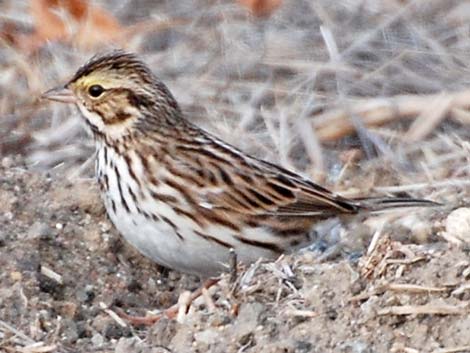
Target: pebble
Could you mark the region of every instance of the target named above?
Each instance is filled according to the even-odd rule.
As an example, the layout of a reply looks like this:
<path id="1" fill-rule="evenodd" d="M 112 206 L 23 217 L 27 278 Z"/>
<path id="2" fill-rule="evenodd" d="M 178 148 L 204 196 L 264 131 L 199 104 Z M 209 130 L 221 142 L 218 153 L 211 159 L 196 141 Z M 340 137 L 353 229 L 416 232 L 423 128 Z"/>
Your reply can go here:
<path id="1" fill-rule="evenodd" d="M 2 247 L 6 245 L 8 239 L 6 233 L 2 231 L 0 231 L 0 247 Z"/>
<path id="2" fill-rule="evenodd" d="M 100 222 L 99 224 L 101 232 L 105 233 L 110 231 L 112 227 L 110 222 L 104 221 Z"/>
<path id="3" fill-rule="evenodd" d="M 48 240 L 52 238 L 53 237 L 52 233 L 52 229 L 45 223 L 36 221 L 31 227 L 30 227 L 27 234 L 27 238 L 31 240 L 38 238 L 42 240 Z"/>
<path id="4" fill-rule="evenodd" d="M 18 282 L 22 280 L 22 276 L 21 272 L 16 271 L 13 271 L 10 273 L 10 277 L 13 281 Z"/>
<path id="5" fill-rule="evenodd" d="M 339 350 L 339 352 L 350 353 L 369 353 L 373 352 L 373 351 L 368 343 L 364 341 L 360 340 L 354 340 L 350 341 L 346 341 L 340 345 Z"/>
<path id="6" fill-rule="evenodd" d="M 301 353 L 305 352 L 305 353 L 313 351 L 313 347 L 312 343 L 305 341 L 297 341 L 295 345 L 295 351 Z"/>
<path id="7" fill-rule="evenodd" d="M 93 285 L 88 285 L 84 286 L 86 287 L 81 289 L 77 290 L 76 295 L 77 300 L 79 300 L 79 301 L 87 304 L 92 302 L 96 295 L 94 289 Z"/>
<path id="8" fill-rule="evenodd" d="M 76 323 L 73 320 L 69 319 L 66 319 L 62 320 L 62 333 L 61 338 L 63 343 L 68 344 L 72 344 L 76 342 L 79 337 Z"/>
<path id="9" fill-rule="evenodd" d="M 196 341 L 210 345 L 217 343 L 220 339 L 220 334 L 218 330 L 212 329 L 207 329 L 202 331 L 194 333 L 194 337 Z"/>
<path id="10" fill-rule="evenodd" d="M 85 240 L 85 244 L 87 248 L 90 252 L 94 252 L 98 250 L 99 249 L 102 242 L 100 233 L 98 229 L 93 229 L 93 228 L 83 234 L 83 239 Z"/>
<path id="11" fill-rule="evenodd" d="M 430 237 L 432 233 L 432 226 L 431 222 L 420 219 L 416 214 L 412 213 L 404 216 L 400 219 L 399 224 L 400 224 L 410 231 L 412 237 L 414 241 L 420 243 L 424 243 L 428 242 Z"/>
<path id="12" fill-rule="evenodd" d="M 63 300 L 65 293 L 65 289 L 64 285 L 46 276 L 41 273 L 40 272 L 37 276 L 40 291 L 52 295 L 54 299 L 59 300 Z"/>
<path id="13" fill-rule="evenodd" d="M 59 310 L 62 316 L 69 319 L 73 319 L 77 312 L 77 306 L 74 302 L 70 302 L 66 301 L 62 303 Z"/>
<path id="14" fill-rule="evenodd" d="M 246 339 L 246 336 L 254 331 L 258 325 L 259 315 L 266 310 L 265 306 L 260 303 L 246 303 L 241 306 L 236 323 L 233 329 L 233 336 L 241 340 Z"/>
<path id="15" fill-rule="evenodd" d="M 119 339 L 116 345 L 114 353 L 121 353 L 138 352 L 137 347 L 141 344 L 140 340 L 136 337 L 131 337 L 133 338 L 123 338 Z"/>
<path id="16" fill-rule="evenodd" d="M 123 338 L 119 339 L 113 352 L 116 353 L 162 353 L 175 352 L 169 349 L 164 346 L 158 347 L 150 347 L 148 343 L 137 337 L 133 337 L 129 338 Z"/>
<path id="17" fill-rule="evenodd" d="M 118 339 L 124 336 L 124 337 L 128 337 L 131 335 L 131 331 L 129 327 L 124 327 L 120 326 L 114 322 L 112 322 L 105 326 L 104 332 L 104 336 L 108 339 Z"/>
<path id="18" fill-rule="evenodd" d="M 14 163 L 13 159 L 10 157 L 4 157 L 1 162 L 2 167 L 6 169 L 13 167 Z"/>
<path id="19" fill-rule="evenodd" d="M 102 335 L 98 333 L 96 333 L 92 336 L 91 341 L 93 345 L 93 346 L 98 347 L 102 346 L 104 343 L 104 339 Z"/>
<path id="20" fill-rule="evenodd" d="M 445 237 L 449 240 L 458 243 L 465 243 L 470 244 L 470 208 L 466 207 L 462 207 L 455 210 L 450 213 L 447 218 L 445 224 Z"/>

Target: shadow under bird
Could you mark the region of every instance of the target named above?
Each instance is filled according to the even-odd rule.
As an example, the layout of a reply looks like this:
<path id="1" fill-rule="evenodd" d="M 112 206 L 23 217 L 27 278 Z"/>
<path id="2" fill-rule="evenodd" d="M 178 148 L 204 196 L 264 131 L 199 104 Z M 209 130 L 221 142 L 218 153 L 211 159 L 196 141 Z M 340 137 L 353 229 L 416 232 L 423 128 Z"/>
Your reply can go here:
<path id="1" fill-rule="evenodd" d="M 247 155 L 193 124 L 190 117 L 184 115 L 169 90 L 136 55 L 120 51 L 114 51 L 93 58 L 76 72 L 74 76 L 63 86 L 47 91 L 42 98 L 76 105 L 80 111 L 86 126 L 94 137 L 97 151 L 96 174 L 107 213 L 118 231 L 141 252 L 163 266 L 208 278 L 226 269 L 232 247 L 241 262 L 250 263 L 262 258 L 273 259 L 284 253 L 309 244 L 311 229 L 319 221 L 333 216 L 408 206 L 431 206 L 437 204 L 430 201 L 410 198 L 373 198 L 349 199 L 336 194 L 295 173 L 273 164 Z"/>

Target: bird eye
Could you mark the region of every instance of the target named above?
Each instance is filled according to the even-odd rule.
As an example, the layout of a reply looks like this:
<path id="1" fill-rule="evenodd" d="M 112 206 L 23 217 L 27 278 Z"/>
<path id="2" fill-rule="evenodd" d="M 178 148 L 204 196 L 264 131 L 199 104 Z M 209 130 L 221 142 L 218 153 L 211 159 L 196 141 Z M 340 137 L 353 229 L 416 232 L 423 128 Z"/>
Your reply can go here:
<path id="1" fill-rule="evenodd" d="M 95 98 L 99 97 L 104 91 L 104 88 L 100 85 L 91 85 L 88 90 L 89 95 Z"/>

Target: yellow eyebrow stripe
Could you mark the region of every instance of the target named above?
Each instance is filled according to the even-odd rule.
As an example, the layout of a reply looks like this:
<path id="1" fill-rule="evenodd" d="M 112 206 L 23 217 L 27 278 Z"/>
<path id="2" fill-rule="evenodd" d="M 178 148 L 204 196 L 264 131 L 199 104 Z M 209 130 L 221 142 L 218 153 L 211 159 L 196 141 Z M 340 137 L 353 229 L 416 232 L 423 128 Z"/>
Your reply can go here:
<path id="1" fill-rule="evenodd" d="M 89 87 L 96 84 L 97 85 L 101 85 L 105 89 L 109 88 L 113 86 L 113 80 L 103 76 L 99 75 L 89 75 L 91 76 L 87 76 L 80 78 L 77 82 L 76 80 L 75 85 L 85 87 Z"/>

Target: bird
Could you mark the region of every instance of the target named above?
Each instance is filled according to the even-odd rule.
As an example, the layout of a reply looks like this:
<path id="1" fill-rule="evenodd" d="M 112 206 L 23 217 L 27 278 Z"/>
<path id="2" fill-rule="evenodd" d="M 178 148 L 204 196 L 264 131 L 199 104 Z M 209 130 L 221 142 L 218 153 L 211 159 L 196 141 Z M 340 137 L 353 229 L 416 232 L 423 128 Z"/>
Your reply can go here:
<path id="1" fill-rule="evenodd" d="M 347 198 L 333 192 L 290 170 L 247 154 L 196 125 L 183 111 L 167 87 L 136 54 L 120 50 L 114 50 L 93 57 L 77 71 L 68 82 L 45 92 L 41 97 L 46 100 L 74 104 L 80 111 L 84 125 L 93 137 L 96 145 L 95 173 L 108 216 L 120 234 L 143 254 L 164 267 L 205 278 L 209 278 L 227 270 L 231 254 L 234 250 L 239 262 L 249 264 L 261 259 L 271 260 L 312 243 L 311 229 L 320 221 L 337 216 L 379 211 L 391 208 L 437 205 L 432 201 L 406 197 L 381 197 Z"/>

